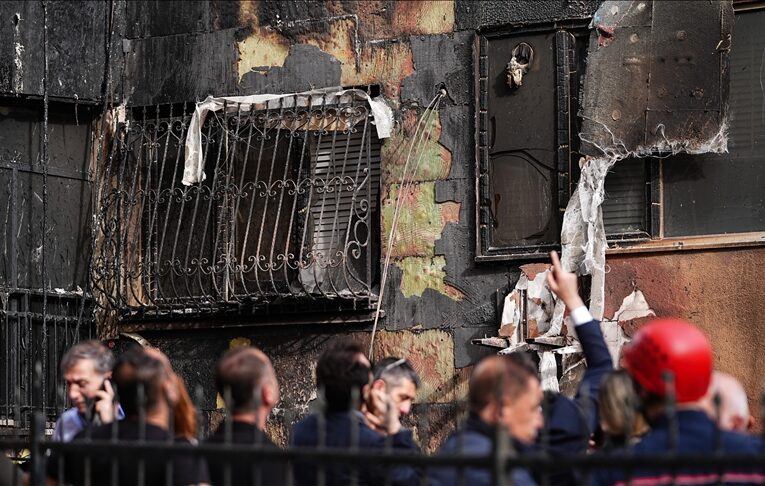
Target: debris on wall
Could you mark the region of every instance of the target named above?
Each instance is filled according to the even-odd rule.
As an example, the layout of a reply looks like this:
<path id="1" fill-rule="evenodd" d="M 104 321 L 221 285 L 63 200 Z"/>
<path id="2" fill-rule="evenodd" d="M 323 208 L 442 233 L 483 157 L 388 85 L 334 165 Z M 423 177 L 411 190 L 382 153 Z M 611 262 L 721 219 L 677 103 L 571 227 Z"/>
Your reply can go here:
<path id="1" fill-rule="evenodd" d="M 625 322 L 656 316 L 655 312 L 649 306 L 642 291 L 636 289 L 624 298 L 620 308 L 616 312 L 610 319 L 606 318 L 601 323 L 601 328 L 603 332 L 605 340 L 611 354 L 614 363 L 618 364 L 622 346 L 629 341 L 624 331 L 623 326 Z"/>
<path id="2" fill-rule="evenodd" d="M 731 2 L 605 1 L 594 15 L 583 90 L 581 139 L 584 156 L 580 161 L 581 177 L 566 209 L 561 234 L 562 264 L 566 270 L 592 276 L 590 310 L 597 319 L 603 316 L 606 238 L 601 209 L 604 198 L 604 180 L 612 166 L 625 158 L 685 153 L 727 152 L 727 87 L 729 83 L 728 57 L 733 15 Z M 564 309 L 561 301 L 556 308 L 551 331 L 561 330 Z"/>
<path id="3" fill-rule="evenodd" d="M 521 275 L 513 291 L 505 297 L 501 319 L 499 335 L 508 338 L 509 345 L 515 345 L 525 342 L 525 338 L 533 338 L 545 333 L 549 330 L 555 304 L 554 297 L 547 286 L 546 281 L 550 266 L 545 264 L 533 264 L 520 266 Z"/>

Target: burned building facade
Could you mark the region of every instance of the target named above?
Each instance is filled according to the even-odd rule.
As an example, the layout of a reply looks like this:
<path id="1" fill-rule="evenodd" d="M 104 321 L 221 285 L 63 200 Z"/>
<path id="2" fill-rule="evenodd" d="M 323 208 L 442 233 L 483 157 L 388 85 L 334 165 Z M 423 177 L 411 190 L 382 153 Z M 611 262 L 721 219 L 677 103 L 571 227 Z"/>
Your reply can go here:
<path id="1" fill-rule="evenodd" d="M 569 209 L 586 163 L 604 152 L 624 149 L 603 180 L 602 237 L 603 266 L 582 282 L 593 297 L 613 352 L 650 316 L 679 316 L 699 324 L 714 342 L 717 366 L 743 380 L 753 398 L 759 396 L 764 366 L 755 359 L 764 345 L 757 322 L 764 310 L 759 265 L 765 263 L 765 152 L 765 95 L 762 89 L 765 9 L 758 1 L 714 2 L 683 18 L 648 1 L 429 1 L 153 2 L 112 0 L 103 2 L 2 2 L 0 175 L 5 196 L 2 283 L 0 426 L 22 427 L 29 406 L 44 406 L 52 419 L 64 405 L 57 365 L 62 352 L 76 340 L 97 335 L 117 350 L 133 342 L 160 346 L 183 376 L 212 427 L 222 418 L 222 402 L 211 385 L 214 362 L 228 347 L 255 344 L 273 359 L 281 384 L 281 400 L 271 421 L 271 435 L 284 444 L 291 424 L 306 413 L 317 396 L 312 373 L 317 356 L 335 338 L 348 336 L 369 347 L 374 358 L 393 355 L 408 357 L 423 379 L 411 423 L 424 447 L 431 450 L 456 426 L 471 367 L 481 356 L 505 349 L 528 349 L 538 356 L 547 386 L 569 394 L 584 363 L 544 283 L 546 252 L 571 243 L 572 234 Z"/>

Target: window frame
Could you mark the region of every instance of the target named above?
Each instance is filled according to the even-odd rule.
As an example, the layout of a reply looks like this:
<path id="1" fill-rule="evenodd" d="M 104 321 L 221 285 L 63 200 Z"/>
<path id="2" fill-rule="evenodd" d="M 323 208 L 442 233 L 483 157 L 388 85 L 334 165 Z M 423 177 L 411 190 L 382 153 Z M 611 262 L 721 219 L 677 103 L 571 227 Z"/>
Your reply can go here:
<path id="1" fill-rule="evenodd" d="M 588 24 L 577 21 L 568 21 L 525 26 L 517 29 L 513 26 L 503 26 L 477 31 L 474 39 L 475 139 L 475 199 L 475 238 L 476 252 L 474 258 L 475 262 L 537 260 L 547 258 L 547 251 L 560 248 L 560 243 L 500 248 L 489 248 L 487 233 L 481 222 L 487 219 L 482 213 L 482 193 L 490 184 L 488 168 L 487 132 L 488 120 L 486 115 L 488 103 L 486 80 L 488 72 L 488 57 L 484 54 L 488 45 L 488 39 L 513 35 L 539 33 L 555 30 L 581 31 Z M 664 206 L 663 158 L 648 157 L 646 210 L 647 232 L 628 233 L 607 235 L 607 255 L 687 250 L 765 246 L 765 231 L 759 231 L 675 237 L 664 237 Z M 558 204 L 561 209 L 561 222 L 565 206 L 579 178 L 578 167 L 574 160 L 577 153 L 574 146 L 568 146 L 568 174 L 560 173 L 558 184 Z M 765 1 L 734 3 L 735 15 L 744 15 L 765 10 Z M 569 133 L 569 139 L 575 138 L 580 123 L 579 117 L 572 117 L 569 125 L 575 133 Z M 563 168 L 559 160 L 559 171 Z"/>

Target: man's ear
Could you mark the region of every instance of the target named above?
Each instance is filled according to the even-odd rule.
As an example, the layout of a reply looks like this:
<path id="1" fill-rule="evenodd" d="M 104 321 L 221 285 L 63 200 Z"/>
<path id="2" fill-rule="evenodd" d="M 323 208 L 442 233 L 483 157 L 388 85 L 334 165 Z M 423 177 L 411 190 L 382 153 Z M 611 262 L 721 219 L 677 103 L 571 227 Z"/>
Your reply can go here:
<path id="1" fill-rule="evenodd" d="M 261 387 L 261 399 L 262 405 L 270 409 L 276 405 L 278 401 L 278 386 L 274 383 L 270 382 Z"/>
<path id="2" fill-rule="evenodd" d="M 374 390 L 386 391 L 386 383 L 381 379 L 377 379 L 372 382 L 371 388 Z"/>

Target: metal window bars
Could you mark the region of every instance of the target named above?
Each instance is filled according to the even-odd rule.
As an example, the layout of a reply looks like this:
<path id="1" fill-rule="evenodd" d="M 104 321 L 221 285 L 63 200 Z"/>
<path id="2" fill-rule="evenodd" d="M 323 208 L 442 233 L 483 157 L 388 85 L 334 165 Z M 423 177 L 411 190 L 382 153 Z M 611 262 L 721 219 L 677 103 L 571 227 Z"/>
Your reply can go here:
<path id="1" fill-rule="evenodd" d="M 143 107 L 128 110 L 128 119 L 119 125 L 107 154 L 96 173 L 97 191 L 92 278 L 99 303 L 119 311 L 123 318 L 154 316 L 190 316 L 224 312 L 255 313 L 278 306 L 293 311 L 303 309 L 370 309 L 375 301 L 379 254 L 379 211 L 380 146 L 367 104 L 352 93 L 343 94 L 291 95 L 257 105 L 226 106 L 221 112 L 210 112 L 202 128 L 202 150 L 206 180 L 189 186 L 182 185 L 184 162 L 183 148 L 190 120 L 186 107 Z"/>

